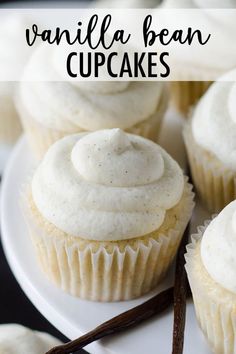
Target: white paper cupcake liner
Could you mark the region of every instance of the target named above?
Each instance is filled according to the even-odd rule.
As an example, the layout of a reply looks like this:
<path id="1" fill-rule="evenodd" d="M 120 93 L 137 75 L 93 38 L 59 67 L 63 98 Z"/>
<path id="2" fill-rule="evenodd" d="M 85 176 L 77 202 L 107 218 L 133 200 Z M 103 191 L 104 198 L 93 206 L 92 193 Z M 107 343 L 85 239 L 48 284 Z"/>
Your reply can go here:
<path id="1" fill-rule="evenodd" d="M 96 301 L 115 301 L 128 300 L 143 295 L 156 286 L 165 275 L 175 256 L 184 231 L 191 216 L 194 204 L 192 186 L 186 183 L 184 194 L 180 203 L 168 213 L 172 216 L 172 225 L 168 227 L 168 222 L 164 223 L 161 229 L 146 236 L 131 240 L 114 242 L 95 242 L 69 236 L 47 222 L 32 205 L 24 208 L 24 212 L 30 235 L 36 250 L 39 262 L 45 274 L 58 286 L 64 291 L 81 298 Z M 29 198 L 24 203 L 29 203 Z"/>
<path id="2" fill-rule="evenodd" d="M 45 126 L 36 120 L 31 116 L 18 97 L 16 97 L 16 103 L 17 109 L 21 118 L 22 124 L 33 152 L 37 159 L 41 159 L 44 155 L 48 149 L 53 143 L 67 135 L 75 133 L 79 133 L 84 132 L 83 128 L 77 127 L 76 131 L 72 132 L 62 131 L 56 129 L 52 129 Z M 155 113 L 146 120 L 131 127 L 125 130 L 129 133 L 140 135 L 144 137 L 152 140 L 156 142 L 158 138 L 161 129 L 163 118 L 168 106 L 169 97 L 167 89 L 165 88 L 162 95 L 161 100 L 159 104 Z"/>
<path id="3" fill-rule="evenodd" d="M 210 346 L 215 354 L 236 354 L 236 295 L 223 288 L 212 279 L 206 270 L 201 260 L 200 249 L 200 245 L 203 234 L 206 227 L 210 221 L 208 221 L 204 226 L 199 228 L 198 233 L 192 236 L 192 243 L 187 246 L 186 263 L 186 269 L 193 297 L 196 315 L 200 326 Z"/>
<path id="4" fill-rule="evenodd" d="M 215 78 L 220 76 L 220 72 L 213 70 L 208 70 L 201 68 L 194 67 L 180 65 L 176 62 L 172 64 L 175 66 L 176 77 L 178 77 L 178 81 L 174 81 L 170 82 L 170 89 L 172 102 L 179 112 L 183 114 L 185 118 L 188 118 L 188 114 L 191 109 L 198 101 L 207 90 L 213 81 L 206 80 L 206 78 L 210 76 L 209 71 L 212 72 L 211 76 Z"/>
<path id="5" fill-rule="evenodd" d="M 184 139 L 191 170 L 191 172 L 194 184 L 202 200 L 210 212 L 215 213 L 219 212 L 227 205 L 236 198 L 236 174 L 228 169 L 215 157 L 196 144 L 191 129 L 191 122 L 188 122 L 184 129 Z"/>

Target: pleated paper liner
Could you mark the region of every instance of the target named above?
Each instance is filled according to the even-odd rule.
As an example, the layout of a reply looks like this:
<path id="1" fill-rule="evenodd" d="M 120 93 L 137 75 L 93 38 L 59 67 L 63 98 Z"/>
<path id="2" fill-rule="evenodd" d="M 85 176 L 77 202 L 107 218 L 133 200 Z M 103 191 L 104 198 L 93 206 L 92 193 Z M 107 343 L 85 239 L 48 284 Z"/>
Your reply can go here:
<path id="1" fill-rule="evenodd" d="M 213 154 L 209 153 L 197 144 L 194 140 L 191 128 L 191 122 L 187 122 L 184 131 L 184 138 L 193 180 L 197 191 L 208 210 L 213 213 L 218 213 L 227 205 L 236 198 L 236 173 L 225 167 L 223 163 L 216 158 Z"/>
<path id="2" fill-rule="evenodd" d="M 236 354 L 236 295 L 227 290 L 222 287 L 211 278 L 204 266 L 201 259 L 200 248 L 201 240 L 205 229 L 208 223 L 198 229 L 198 234 L 192 235 L 192 243 L 187 247 L 186 262 L 186 269 L 190 285 L 192 291 L 196 315 L 200 326 L 210 346 L 215 354 Z"/>
<path id="3" fill-rule="evenodd" d="M 212 83 L 211 81 L 174 81 L 170 83 L 170 88 L 172 101 L 177 110 L 181 113 L 182 113 L 185 118 L 187 118 L 190 110 L 199 100 L 204 94 Z"/>
<path id="4" fill-rule="evenodd" d="M 155 287 L 165 275 L 175 256 L 184 231 L 191 216 L 194 205 L 193 198 L 192 186 L 186 182 L 183 197 L 177 206 L 168 211 L 164 222 L 160 229 L 148 235 L 135 239 L 113 242 L 97 242 L 67 235 L 45 220 L 39 213 L 29 195 L 24 202 L 24 212 L 30 235 L 36 250 L 37 256 L 42 269 L 49 279 L 66 292 L 84 299 L 96 301 L 117 301 L 133 299 L 146 293 Z"/>
<path id="5" fill-rule="evenodd" d="M 16 105 L 25 131 L 29 141 L 31 147 L 33 152 L 37 159 L 41 159 L 52 144 L 65 136 L 72 134 L 84 132 L 84 130 L 79 127 L 73 132 L 62 131 L 57 129 L 52 129 L 45 126 L 36 120 L 29 113 L 20 100 L 19 97 L 16 97 Z M 144 137 L 152 140 L 156 142 L 158 138 L 161 129 L 163 118 L 168 106 L 169 95 L 166 87 L 163 91 L 162 96 L 155 113 L 144 121 L 133 126 L 125 130 L 129 133 L 140 135 Z"/>

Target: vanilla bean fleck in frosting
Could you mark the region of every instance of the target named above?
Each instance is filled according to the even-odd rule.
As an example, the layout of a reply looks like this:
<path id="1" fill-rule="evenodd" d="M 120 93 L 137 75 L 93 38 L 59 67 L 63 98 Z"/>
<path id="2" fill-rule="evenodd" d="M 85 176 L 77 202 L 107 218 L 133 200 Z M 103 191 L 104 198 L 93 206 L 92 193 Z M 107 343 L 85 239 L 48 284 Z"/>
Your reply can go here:
<path id="1" fill-rule="evenodd" d="M 159 228 L 163 223 L 166 211 L 177 205 L 183 195 L 184 179 L 182 171 L 178 165 L 160 146 L 142 137 L 125 133 L 119 129 L 98 131 L 88 134 L 78 134 L 67 137 L 59 141 L 51 147 L 35 173 L 32 184 L 32 196 L 37 208 L 46 219 L 60 229 L 68 234 L 86 239 L 102 241 L 114 241 L 133 238 L 145 235 Z"/>
<path id="2" fill-rule="evenodd" d="M 226 166 L 231 170 L 236 171 L 236 93 L 236 82 L 230 82 L 218 81 L 220 82 L 215 82 L 201 100 L 195 110 L 192 121 L 192 130 L 195 141 L 202 147 L 214 155 Z M 232 78 L 235 77 L 236 72 L 231 72 Z"/>
<path id="3" fill-rule="evenodd" d="M 236 267 L 236 256 L 235 258 L 236 250 L 236 200 L 227 205 L 223 210 L 210 224 L 205 231 L 203 237 L 201 244 L 201 256 L 203 264 L 210 275 L 216 282 L 226 289 L 236 294 L 236 275 L 235 271 Z"/>

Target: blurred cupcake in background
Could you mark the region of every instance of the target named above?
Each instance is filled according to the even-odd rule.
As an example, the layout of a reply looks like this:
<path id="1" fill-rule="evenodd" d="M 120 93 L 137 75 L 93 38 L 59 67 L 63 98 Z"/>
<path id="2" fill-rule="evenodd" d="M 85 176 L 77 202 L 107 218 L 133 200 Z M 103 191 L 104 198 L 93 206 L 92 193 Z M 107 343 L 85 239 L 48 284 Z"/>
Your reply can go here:
<path id="1" fill-rule="evenodd" d="M 23 125 L 31 146 L 37 157 L 42 157 L 49 147 L 57 140 L 67 135 L 83 132 L 114 128 L 120 128 L 130 133 L 137 134 L 156 141 L 160 132 L 163 118 L 168 105 L 169 95 L 165 84 L 161 82 L 127 81 L 56 81 L 52 82 L 46 81 L 36 82 L 21 82 L 18 89 L 16 103 Z M 46 49 L 42 47 L 38 47 L 33 55 L 25 71 L 25 75 L 33 70 L 38 73 L 51 71 L 62 78 L 59 66 L 50 59 L 46 70 L 44 66 Z"/>
<path id="2" fill-rule="evenodd" d="M 128 300 L 145 294 L 157 285 L 165 275 L 175 256 L 184 231 L 189 220 L 194 206 L 192 188 L 187 182 L 180 167 L 162 148 L 153 142 L 137 135 L 128 134 L 119 129 L 110 129 L 86 134 L 84 133 L 65 137 L 50 147 L 35 173 L 29 190 L 25 192 L 25 218 L 29 228 L 29 232 L 36 250 L 39 262 L 45 274 L 61 289 L 75 296 L 95 301 L 111 301 Z"/>
<path id="3" fill-rule="evenodd" d="M 218 39 L 217 40 L 219 45 L 212 45 L 207 51 L 204 47 L 204 53 L 199 56 L 197 45 L 195 53 L 192 46 L 191 51 L 185 50 L 181 45 L 178 50 L 173 51 L 172 56 L 172 64 L 175 68 L 176 76 L 177 81 L 170 82 L 171 93 L 172 99 L 174 104 L 180 112 L 187 116 L 190 108 L 195 104 L 208 88 L 212 82 L 208 79 L 210 75 L 215 79 L 236 66 L 236 51 L 234 34 L 236 30 L 236 18 L 234 13 L 227 15 L 227 19 L 223 16 L 221 11 L 211 12 L 207 9 L 225 9 L 236 8 L 236 2 L 232 0 L 223 1 L 219 0 L 214 1 L 196 0 L 164 0 L 160 8 L 167 9 L 195 9 L 202 10 L 201 17 L 203 26 Z M 190 14 L 186 12 L 186 20 L 189 23 Z M 180 20 L 184 21 L 183 15 Z"/>
<path id="4" fill-rule="evenodd" d="M 236 198 L 236 81 L 218 81 L 213 84 L 201 99 L 197 105 L 190 120 L 186 124 L 184 131 L 184 138 L 194 184 L 203 202 L 211 212 L 218 212 L 224 208 L 227 204 Z M 222 80 L 236 80 L 236 71 L 231 71 L 227 76 L 223 76 Z"/>
<path id="5" fill-rule="evenodd" d="M 0 353 L 5 354 L 9 353 L 20 354 L 26 353 L 31 354 L 42 354 L 46 352 L 55 346 L 62 344 L 60 341 L 49 334 L 32 330 L 17 324 L 0 324 Z"/>
<path id="6" fill-rule="evenodd" d="M 236 313 L 235 309 L 236 299 L 236 256 L 236 201 L 233 201 L 207 226 L 199 228 L 198 234 L 193 235 L 191 244 L 187 247 L 186 262 L 186 269 L 190 285 L 192 291 L 196 315 L 200 326 L 212 350 L 216 354 L 234 354 L 236 351 Z"/>
<path id="7" fill-rule="evenodd" d="M 29 47 L 23 45 L 24 40 L 25 30 L 29 22 L 27 18 L 19 15 L 8 16 L 2 19 L 0 26 L 0 39 L 2 48 L 4 48 L 0 54 L 0 78 L 7 77 L 9 78 L 13 71 L 19 74 L 30 55 L 31 51 Z M 0 143 L 7 144 L 13 144 L 22 132 L 20 121 L 14 103 L 14 97 L 16 86 L 16 82 L 12 81 L 0 81 Z"/>

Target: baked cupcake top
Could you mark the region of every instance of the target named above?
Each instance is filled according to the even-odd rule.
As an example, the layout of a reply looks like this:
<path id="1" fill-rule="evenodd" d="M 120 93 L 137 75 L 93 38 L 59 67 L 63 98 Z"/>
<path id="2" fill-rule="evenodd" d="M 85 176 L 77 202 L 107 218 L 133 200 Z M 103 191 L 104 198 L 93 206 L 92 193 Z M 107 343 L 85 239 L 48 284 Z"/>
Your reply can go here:
<path id="1" fill-rule="evenodd" d="M 216 282 L 229 291 L 236 293 L 236 252 L 236 200 L 227 205 L 223 210 L 208 226 L 204 233 L 201 244 L 201 256 L 203 264 L 210 275 Z"/>
<path id="2" fill-rule="evenodd" d="M 32 194 L 35 205 L 44 218 L 67 234 L 91 240 L 106 241 L 114 241 L 133 238 L 145 235 L 159 228 L 163 223 L 166 211 L 177 205 L 183 195 L 184 181 L 183 173 L 178 165 L 160 146 L 142 137 L 125 133 L 119 129 L 112 129 L 86 134 L 80 134 L 69 136 L 57 142 L 51 147 L 34 175 L 32 183 Z"/>
<path id="3" fill-rule="evenodd" d="M 80 130 L 89 131 L 93 131 L 101 129 L 108 129 L 118 127 L 122 129 L 127 129 L 151 117 L 156 111 L 160 102 L 163 90 L 163 83 L 159 82 L 123 81 L 95 81 L 91 82 L 85 81 L 48 81 L 50 77 L 63 78 L 62 68 L 59 60 L 55 60 L 56 51 L 45 46 L 40 46 L 35 51 L 25 71 L 25 78 L 36 73 L 38 76 L 47 74 L 47 81 L 26 82 L 22 82 L 19 88 L 19 98 L 28 112 L 40 123 L 50 128 L 64 131 L 68 133 L 74 133 Z M 60 55 L 64 53 L 59 52 Z"/>
<path id="4" fill-rule="evenodd" d="M 192 131 L 194 139 L 199 145 L 216 156 L 221 162 L 231 170 L 236 171 L 236 83 L 234 82 L 219 81 L 214 83 L 200 101 L 197 106 L 194 112 L 192 122 Z M 235 77 L 236 72 L 234 70 L 229 76 Z"/>
<path id="5" fill-rule="evenodd" d="M 53 347 L 60 344 L 60 341 L 48 334 L 31 330 L 20 325 L 14 324 L 8 324 L 4 325 L 0 325 L 0 352 L 6 354 L 21 354 L 25 353 L 30 354 L 42 354 L 44 353 Z"/>
<path id="6" fill-rule="evenodd" d="M 208 70 L 206 73 L 212 72 L 217 77 L 226 71 L 234 68 L 236 64 L 236 51 L 234 34 L 236 30 L 236 20 L 234 11 L 230 12 L 228 11 L 227 15 L 222 15 L 222 11 L 209 11 L 209 9 L 236 9 L 236 0 L 228 0 L 224 1 L 220 0 L 165 0 L 161 6 L 161 7 L 167 9 L 181 9 L 204 10 L 196 16 L 196 14 L 188 12 L 183 12 L 181 19 L 182 26 L 188 26 L 195 23 L 201 28 L 205 30 L 203 33 L 211 33 L 216 40 L 210 40 L 207 44 L 201 48 L 197 45 L 191 46 L 191 50 L 186 46 L 177 45 L 171 54 L 176 62 L 182 63 L 183 65 L 187 63 L 195 68 Z M 176 13 L 169 13 L 168 23 L 172 24 L 176 23 Z"/>

